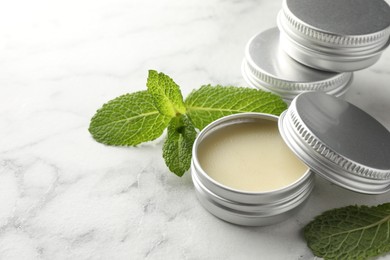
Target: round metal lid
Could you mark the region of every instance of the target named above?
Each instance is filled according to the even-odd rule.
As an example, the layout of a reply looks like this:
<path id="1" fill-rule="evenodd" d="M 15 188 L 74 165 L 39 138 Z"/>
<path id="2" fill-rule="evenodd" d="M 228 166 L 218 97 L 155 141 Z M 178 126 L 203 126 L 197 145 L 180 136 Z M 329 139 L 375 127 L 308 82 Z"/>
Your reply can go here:
<path id="1" fill-rule="evenodd" d="M 310 68 L 299 63 L 286 54 L 280 47 L 279 40 L 279 29 L 275 27 L 262 32 L 254 36 L 248 43 L 246 47 L 245 56 L 242 69 L 243 76 L 250 85 L 259 88 L 265 88 L 270 91 L 275 92 L 286 98 L 291 98 L 304 91 L 324 91 L 335 95 L 344 93 L 352 78 L 352 73 L 343 73 L 327 72 Z"/>
<path id="2" fill-rule="evenodd" d="M 343 35 L 363 35 L 370 34 L 384 30 L 390 25 L 390 9 L 387 3 L 382 0 L 320 0 L 287 0 L 286 3 L 287 7 L 293 15 L 303 22 L 312 27 L 325 32 Z"/>
<path id="3" fill-rule="evenodd" d="M 390 15 L 390 6 L 383 0 L 285 0 L 283 4 L 283 12 L 289 27 L 308 38 L 317 40 L 321 42 L 344 46 L 360 46 L 377 44 L 382 43 L 383 46 L 387 41 L 389 37 Z"/>
<path id="4" fill-rule="evenodd" d="M 294 99 L 289 108 L 280 116 L 279 129 L 282 137 L 290 148 L 315 172 L 329 180 L 341 186 L 354 191 L 370 194 L 378 194 L 390 190 L 390 132 L 382 125 L 372 117 L 362 110 L 348 102 L 320 92 L 308 92 L 299 95 Z"/>

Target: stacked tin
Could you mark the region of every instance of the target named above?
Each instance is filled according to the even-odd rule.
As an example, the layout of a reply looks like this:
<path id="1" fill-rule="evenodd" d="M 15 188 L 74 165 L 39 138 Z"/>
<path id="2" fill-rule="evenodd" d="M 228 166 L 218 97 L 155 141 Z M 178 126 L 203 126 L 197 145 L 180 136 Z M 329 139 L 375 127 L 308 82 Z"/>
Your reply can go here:
<path id="1" fill-rule="evenodd" d="M 279 94 L 291 106 L 278 117 L 272 115 L 257 113 L 236 114 L 221 118 L 205 127 L 199 134 L 193 146 L 191 172 L 197 196 L 200 202 L 209 212 L 226 221 L 241 225 L 269 225 L 285 220 L 297 211 L 309 196 L 314 186 L 314 174 L 321 176 L 339 186 L 362 194 L 380 194 L 390 191 L 390 132 L 376 120 L 364 111 L 340 98 L 347 90 L 352 80 L 353 71 L 364 69 L 375 63 L 389 44 L 390 24 L 390 7 L 382 0 L 284 0 L 282 9 L 278 16 L 278 28 L 272 28 L 255 35 L 247 45 L 244 60 L 242 64 L 242 73 L 248 84 L 254 87 Z M 277 120 L 280 136 L 290 149 L 309 168 L 300 179 L 282 188 L 263 192 L 247 192 L 223 185 L 209 176 L 198 159 L 199 151 L 198 147 L 208 135 L 234 124 L 260 123 Z M 267 170 L 265 174 L 273 175 L 279 173 Z M 259 155 L 259 169 L 261 166 L 261 155 Z M 245 169 L 241 173 L 245 179 Z"/>
<path id="2" fill-rule="evenodd" d="M 300 93 L 308 91 L 321 91 L 339 97 L 344 95 L 352 81 L 354 71 L 366 68 L 375 63 L 389 44 L 390 26 L 390 8 L 384 0 L 338 0 L 284 0 L 282 8 L 277 17 L 278 28 L 271 28 L 256 35 L 247 43 L 242 69 L 242 73 L 247 83 L 251 86 L 278 94 L 288 103 Z"/>

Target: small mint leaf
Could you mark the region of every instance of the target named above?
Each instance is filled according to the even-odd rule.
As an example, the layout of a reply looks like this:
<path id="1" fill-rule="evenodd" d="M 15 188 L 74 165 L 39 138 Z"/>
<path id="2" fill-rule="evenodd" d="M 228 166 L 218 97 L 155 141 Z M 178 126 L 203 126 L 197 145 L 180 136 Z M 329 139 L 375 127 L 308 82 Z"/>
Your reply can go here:
<path id="1" fill-rule="evenodd" d="M 386 253 L 390 251 L 390 203 L 386 203 L 381 205 L 371 207 L 365 206 L 349 206 L 327 211 L 317 217 L 304 228 L 304 235 L 308 245 L 316 256 L 322 257 L 326 259 L 366 259 Z"/>
<path id="2" fill-rule="evenodd" d="M 197 134 L 195 129 L 189 120 L 185 115 L 180 115 L 172 119 L 168 127 L 168 134 L 163 146 L 163 156 L 164 160 L 170 171 L 181 177 L 190 167 L 192 154 L 192 147 L 195 140 Z"/>
<path id="3" fill-rule="evenodd" d="M 152 96 L 146 91 L 141 91 L 130 94 L 123 95 L 112 100 L 102 106 L 96 113 L 91 120 L 89 130 L 95 140 L 102 143 L 110 145 L 127 146 L 133 146 L 148 141 L 154 140 L 160 136 L 169 123 L 170 119 L 169 116 L 161 115 L 154 103 Z"/>
<path id="4" fill-rule="evenodd" d="M 287 107 L 286 103 L 278 96 L 272 93 L 250 88 L 235 87 L 231 86 L 226 87 L 220 86 L 215 86 L 205 85 L 189 94 L 185 101 L 187 111 L 186 113 L 195 127 L 201 130 L 207 125 L 218 118 L 232 114 L 246 112 L 257 112 L 268 113 L 276 115 L 280 115 Z"/>
<path id="5" fill-rule="evenodd" d="M 179 86 L 168 76 L 162 73 L 159 73 L 151 69 L 148 76 L 147 83 L 148 92 L 152 95 L 155 102 L 156 106 L 161 113 L 165 115 L 170 117 L 174 117 L 179 114 L 184 114 L 186 110 L 184 105 L 183 98 Z"/>

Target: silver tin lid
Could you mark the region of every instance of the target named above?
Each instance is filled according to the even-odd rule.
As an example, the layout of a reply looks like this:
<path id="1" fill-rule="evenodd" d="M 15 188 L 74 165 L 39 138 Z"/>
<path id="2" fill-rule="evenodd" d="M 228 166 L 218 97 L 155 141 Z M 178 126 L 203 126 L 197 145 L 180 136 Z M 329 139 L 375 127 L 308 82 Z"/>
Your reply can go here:
<path id="1" fill-rule="evenodd" d="M 290 148 L 315 172 L 336 184 L 351 190 L 368 194 L 379 194 L 390 190 L 390 132 L 382 125 L 364 111 L 345 101 L 320 92 L 307 92 L 295 97 L 288 110 L 282 113 L 279 120 L 279 129 L 282 137 Z"/>
<path id="2" fill-rule="evenodd" d="M 389 45 L 390 25 L 390 7 L 384 0 L 284 0 L 282 8 L 278 16 L 278 26 L 282 34 L 282 45 L 286 52 L 292 57 L 302 63 L 315 68 L 333 71 L 352 71 L 365 68 L 375 63 L 379 58 L 383 50 Z"/>
<path id="3" fill-rule="evenodd" d="M 242 74 L 244 78 L 250 86 L 279 94 L 285 101 L 290 102 L 297 95 L 305 91 L 322 91 L 337 96 L 343 95 L 346 91 L 352 79 L 352 73 L 340 73 L 320 71 L 303 65 L 290 58 L 279 46 L 279 30 L 275 27 L 262 32 L 256 35 L 248 42 L 245 52 L 245 58 L 242 65 Z"/>

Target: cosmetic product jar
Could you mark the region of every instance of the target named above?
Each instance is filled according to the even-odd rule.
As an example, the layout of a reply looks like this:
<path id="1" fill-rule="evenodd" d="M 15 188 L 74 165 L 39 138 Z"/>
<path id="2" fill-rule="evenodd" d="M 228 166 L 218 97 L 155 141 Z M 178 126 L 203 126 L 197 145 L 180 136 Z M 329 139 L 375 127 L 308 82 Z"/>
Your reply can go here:
<path id="1" fill-rule="evenodd" d="M 311 68 L 301 64 L 290 57 L 284 52 L 279 43 L 279 30 L 275 27 L 262 32 L 254 36 L 248 43 L 246 47 L 244 60 L 242 64 L 242 75 L 249 86 L 263 90 L 272 92 L 281 96 L 286 103 L 291 103 L 292 99 L 299 94 L 306 91 L 321 91 L 339 97 L 344 95 L 352 81 L 352 72 L 339 73 L 323 71 Z"/>
<path id="2" fill-rule="evenodd" d="M 343 72 L 360 70 L 369 67 L 375 63 L 389 44 L 390 26 L 390 6 L 383 0 L 302 0 L 284 0 L 281 10 L 278 15 L 277 23 L 281 33 L 281 46 L 291 57 L 305 65 L 322 70 Z"/>
<path id="3" fill-rule="evenodd" d="M 289 108 L 280 115 L 279 124 L 279 130 L 284 141 L 297 156 L 316 173 L 336 184 L 350 190 L 366 194 L 380 194 L 386 192 L 390 189 L 390 132 L 376 120 L 364 111 L 344 100 L 318 92 L 308 92 L 298 96 L 294 99 Z"/>
<path id="4" fill-rule="evenodd" d="M 227 116 L 215 121 L 204 128 L 199 134 L 193 146 L 193 153 L 191 169 L 191 173 L 197 196 L 199 201 L 209 212 L 222 219 L 235 224 L 251 226 L 261 226 L 276 223 L 284 220 L 294 214 L 299 207 L 308 197 L 314 185 L 313 173 L 306 167 L 299 178 L 291 183 L 281 188 L 262 192 L 239 190 L 225 185 L 210 177 L 208 173 L 202 168 L 199 151 L 199 147 L 209 135 L 215 133 L 223 131 L 228 127 L 234 125 L 242 126 L 243 124 L 258 123 L 270 121 L 277 126 L 278 117 L 273 115 L 258 113 L 244 113 Z M 262 168 L 261 158 L 259 158 L 258 166 Z M 266 174 L 272 175 L 277 173 L 270 172 Z M 229 161 L 223 162 L 229 165 Z M 245 178 L 245 172 L 243 172 L 243 178 Z"/>
<path id="5" fill-rule="evenodd" d="M 214 215 L 224 220 L 235 224 L 251 226 L 260 226 L 272 224 L 282 221 L 292 216 L 309 196 L 314 186 L 314 175 L 317 174 L 338 185 L 352 191 L 367 194 L 380 194 L 390 190 L 390 133 L 385 127 L 364 111 L 344 100 L 325 93 L 316 91 L 303 93 L 294 98 L 289 108 L 278 117 L 273 115 L 258 113 L 244 113 L 227 116 L 213 122 L 204 128 L 199 134 L 193 145 L 191 172 L 196 194 L 202 206 Z M 288 147 L 308 168 L 297 180 L 281 188 L 263 192 L 245 191 L 222 184 L 211 177 L 204 169 L 200 160 L 199 148 L 209 135 L 225 129 L 230 126 L 265 121 L 272 121 L 278 124 L 280 136 Z M 230 161 L 225 161 L 228 166 Z M 261 159 L 258 166 L 261 167 Z"/>

